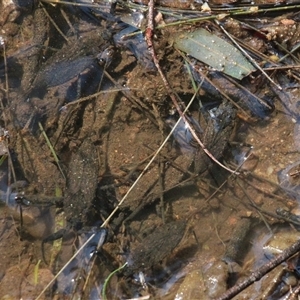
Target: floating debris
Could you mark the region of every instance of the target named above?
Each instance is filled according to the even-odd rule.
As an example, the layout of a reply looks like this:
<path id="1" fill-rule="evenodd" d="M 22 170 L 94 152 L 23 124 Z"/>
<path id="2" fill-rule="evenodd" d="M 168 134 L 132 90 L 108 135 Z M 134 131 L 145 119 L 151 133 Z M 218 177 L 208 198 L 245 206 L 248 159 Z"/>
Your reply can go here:
<path id="1" fill-rule="evenodd" d="M 237 79 L 241 79 L 245 77 L 255 70 L 254 66 L 233 46 L 224 40 L 215 35 L 210 33 L 206 30 L 202 29 L 197 30 L 187 34 L 181 34 L 175 40 L 175 47 L 182 51 L 207 64 L 218 71 L 223 72 Z"/>

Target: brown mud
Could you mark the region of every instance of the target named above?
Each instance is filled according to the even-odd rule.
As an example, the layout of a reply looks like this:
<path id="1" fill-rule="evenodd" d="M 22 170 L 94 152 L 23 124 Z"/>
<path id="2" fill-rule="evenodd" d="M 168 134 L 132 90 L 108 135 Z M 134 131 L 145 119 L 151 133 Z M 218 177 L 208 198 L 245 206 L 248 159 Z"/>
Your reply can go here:
<path id="1" fill-rule="evenodd" d="M 264 245 L 273 232 L 297 231 L 297 223 L 289 227 L 289 219 L 276 215 L 276 209 L 281 208 L 297 214 L 299 189 L 297 165 L 299 158 L 299 93 L 297 72 L 278 72 L 274 78 L 284 89 L 280 92 L 260 74 L 255 73 L 236 84 L 234 80 L 190 58 L 185 62 L 179 52 L 172 47 L 174 35 L 191 30 L 191 26 L 158 30 L 153 42 L 163 70 L 183 108 L 194 95 L 193 85 L 204 81 L 189 111 L 188 118 L 208 151 L 233 171 L 238 168 L 239 174 L 231 174 L 210 159 L 192 137 L 187 125 L 182 122 L 113 217 L 104 232 L 100 227 L 137 179 L 179 118 L 161 79 L 151 60 L 144 40 L 115 37 L 126 26 L 103 8 L 100 12 L 71 6 L 34 5 L 29 1 L 22 5 L 1 3 L 5 15 L 0 18 L 2 44 L 0 65 L 1 129 L 1 153 L 5 161 L 1 164 L 0 254 L 0 299 L 100 299 L 104 299 L 101 290 L 108 275 L 126 262 L 128 266 L 110 279 L 105 291 L 107 299 L 127 299 L 145 296 L 157 299 L 211 299 L 219 296 L 237 281 L 265 262 Z M 297 33 L 283 41 L 281 35 L 298 27 L 297 15 L 292 14 L 275 22 L 290 18 L 294 22 L 277 28 L 273 19 L 265 19 L 264 33 L 269 34 L 269 41 L 230 19 L 224 25 L 230 32 L 267 56 L 277 50 L 272 42 L 276 40 L 290 49 L 299 42 Z M 273 279 L 270 275 L 258 288 L 250 289 L 234 299 L 256 299 L 262 295 L 267 299 L 278 299 L 286 294 L 276 286 L 268 292 L 266 288 Z M 81 245 L 92 235 L 96 235 L 44 292 L 40 294 Z M 205 21 L 195 26 L 219 31 L 214 23 Z M 129 11 L 120 5 L 117 16 Z M 60 249 L 55 250 L 55 237 L 61 241 Z M 53 154 L 45 137 L 49 139 L 58 159 Z M 220 91 L 233 98 L 229 103 Z M 290 244 L 284 240 L 282 248 Z M 53 23 L 61 29 L 59 34 Z"/>

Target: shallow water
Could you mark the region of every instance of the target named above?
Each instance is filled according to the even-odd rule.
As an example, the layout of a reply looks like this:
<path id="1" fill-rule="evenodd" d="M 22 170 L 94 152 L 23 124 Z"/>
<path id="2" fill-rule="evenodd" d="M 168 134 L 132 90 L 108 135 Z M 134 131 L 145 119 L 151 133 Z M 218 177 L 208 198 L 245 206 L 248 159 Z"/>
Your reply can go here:
<path id="1" fill-rule="evenodd" d="M 255 121 L 236 119 L 236 128 L 222 139 L 222 149 L 216 153 L 218 143 L 204 144 L 233 171 L 240 165 L 239 174 L 231 175 L 202 155 L 203 160 L 207 161 L 200 176 L 193 174 L 196 162 L 193 157 L 199 149 L 185 123 L 180 123 L 173 136 L 177 143 L 169 141 L 110 221 L 106 238 L 100 226 L 118 204 L 138 177 L 176 120 L 169 112 L 173 109 L 160 77 L 149 63 L 149 56 L 142 55 L 147 48 L 140 32 L 135 38 L 125 37 L 123 32 L 114 32 L 129 26 L 122 24 L 116 25 L 109 14 L 101 22 L 97 17 L 91 21 L 80 9 L 64 7 L 72 27 L 66 20 L 58 7 L 45 6 L 66 36 L 58 35 L 41 9 L 33 17 L 30 11 L 25 12 L 22 19 L 9 19 L 10 33 L 18 23 L 22 30 L 7 36 L 8 79 L 9 89 L 5 94 L 5 72 L 0 72 L 6 115 L 1 125 L 9 132 L 10 165 L 3 164 L 3 196 L 12 181 L 12 164 L 18 180 L 26 180 L 29 186 L 9 195 L 9 202 L 1 211 L 1 268 L 0 297 L 35 299 L 40 293 L 40 299 L 104 299 L 102 292 L 108 275 L 128 261 L 128 266 L 110 278 L 105 290 L 108 299 L 150 298 L 165 299 L 208 299 L 217 297 L 233 284 L 266 262 L 264 250 L 273 233 L 288 232 L 293 229 L 278 219 L 275 209 L 280 208 L 297 213 L 299 184 L 296 176 L 289 173 L 299 162 L 298 120 L 299 88 L 285 89 L 291 85 L 287 78 L 281 82 L 285 91 L 272 93 L 272 87 L 257 85 L 259 95 L 267 91 L 275 97 L 275 110 L 272 114 L 263 103 L 252 103 L 253 97 L 233 88 L 232 83 L 215 73 L 211 73 L 212 83 L 223 87 L 234 98 L 244 98 L 239 103 L 247 112 L 252 111 Z M 160 36 L 158 51 L 163 58 L 162 65 L 175 91 L 182 99 L 181 105 L 192 97 L 194 90 L 180 56 L 174 51 L 166 37 Z M 202 104 L 194 103 L 188 117 L 200 138 L 206 141 L 210 122 L 214 123 L 211 128 L 221 130 L 227 121 L 220 117 L 217 123 L 211 110 L 205 109 L 216 105 L 215 88 L 200 91 Z M 258 283 L 234 299 L 254 298 L 279 299 L 277 295 L 265 290 L 274 280 L 268 275 L 262 283 Z M 99 58 L 99 52 L 107 53 L 114 42 L 118 48 L 109 64 Z M 39 126 L 42 125 L 59 158 L 56 162 Z M 28 44 L 39 45 L 26 57 L 16 55 Z M 17 195 L 29 195 L 35 201 L 21 202 L 22 214 L 19 206 L 14 201 Z M 51 240 L 54 232 L 60 232 L 61 244 L 56 251 Z M 250 89 L 256 85 L 246 78 L 242 83 Z M 99 90 L 106 92 L 87 99 L 81 99 Z M 90 237 L 92 238 L 76 256 L 71 257 Z M 38 35 L 33 37 L 34 27 L 43 25 Z M 251 226 L 243 226 L 246 217 L 250 219 Z M 229 119 L 236 117 L 224 108 Z M 114 91 L 126 87 L 124 94 Z M 112 74 L 113 80 L 108 78 L 105 72 Z M 289 242 L 283 241 L 284 247 L 289 247 Z M 172 30 L 165 35 L 178 34 Z M 63 273 L 52 279 L 61 269 Z M 229 247 L 236 247 L 229 254 Z"/>

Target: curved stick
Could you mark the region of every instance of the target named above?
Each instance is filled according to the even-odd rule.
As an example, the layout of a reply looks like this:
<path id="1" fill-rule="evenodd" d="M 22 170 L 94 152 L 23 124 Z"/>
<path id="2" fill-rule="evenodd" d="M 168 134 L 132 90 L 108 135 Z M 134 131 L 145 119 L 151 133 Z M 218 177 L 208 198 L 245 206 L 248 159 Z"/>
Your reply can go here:
<path id="1" fill-rule="evenodd" d="M 225 292 L 224 294 L 214 300 L 226 300 L 231 299 L 249 286 L 256 281 L 260 280 L 264 275 L 268 273 L 279 265 L 286 260 L 295 254 L 300 251 L 300 240 L 298 240 L 298 241 L 288 248 L 284 250 L 281 254 L 277 256 L 266 264 L 261 267 L 252 273 L 247 279 L 242 282 L 237 284 Z"/>

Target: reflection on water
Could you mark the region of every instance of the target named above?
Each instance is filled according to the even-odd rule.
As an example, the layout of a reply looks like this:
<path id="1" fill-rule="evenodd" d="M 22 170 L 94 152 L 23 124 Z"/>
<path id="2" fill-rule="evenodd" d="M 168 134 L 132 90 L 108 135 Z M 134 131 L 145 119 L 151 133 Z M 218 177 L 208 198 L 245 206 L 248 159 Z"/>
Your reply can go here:
<path id="1" fill-rule="evenodd" d="M 203 133 L 203 131 L 200 126 L 198 122 L 191 116 L 184 116 L 189 123 L 188 125 L 187 122 L 181 118 L 179 122 L 173 132 L 173 136 L 179 147 L 182 153 L 186 154 L 186 155 L 195 153 L 197 150 L 197 144 L 189 128 L 191 126 L 198 136 Z M 172 130 L 175 125 L 177 121 L 174 117 L 169 117 L 166 121 L 166 122 L 170 127 Z"/>
<path id="2" fill-rule="evenodd" d="M 296 161 L 278 172 L 278 179 L 279 183 L 287 192 L 290 196 L 298 200 L 300 200 L 300 193 L 299 195 L 300 189 L 300 161 Z"/>
<path id="3" fill-rule="evenodd" d="M 84 293 L 85 297 L 92 299 L 99 299 L 101 293 L 103 282 L 102 275 L 98 279 L 92 271 L 97 254 L 100 250 L 105 240 L 107 233 L 106 229 L 92 228 L 88 232 L 84 232 L 78 237 L 78 241 L 76 249 L 78 249 L 85 244 L 84 248 L 76 256 L 71 258 L 74 252 L 74 244 L 67 241 L 64 242 L 62 252 L 59 257 L 64 257 L 64 261 L 60 260 L 60 264 L 63 266 L 67 264 L 62 273 L 57 277 L 56 281 L 55 294 L 64 295 L 73 295 L 73 297 L 79 297 Z M 86 244 L 87 240 L 93 235 L 93 238 Z M 90 277 L 92 277 L 90 283 L 89 281 Z"/>

